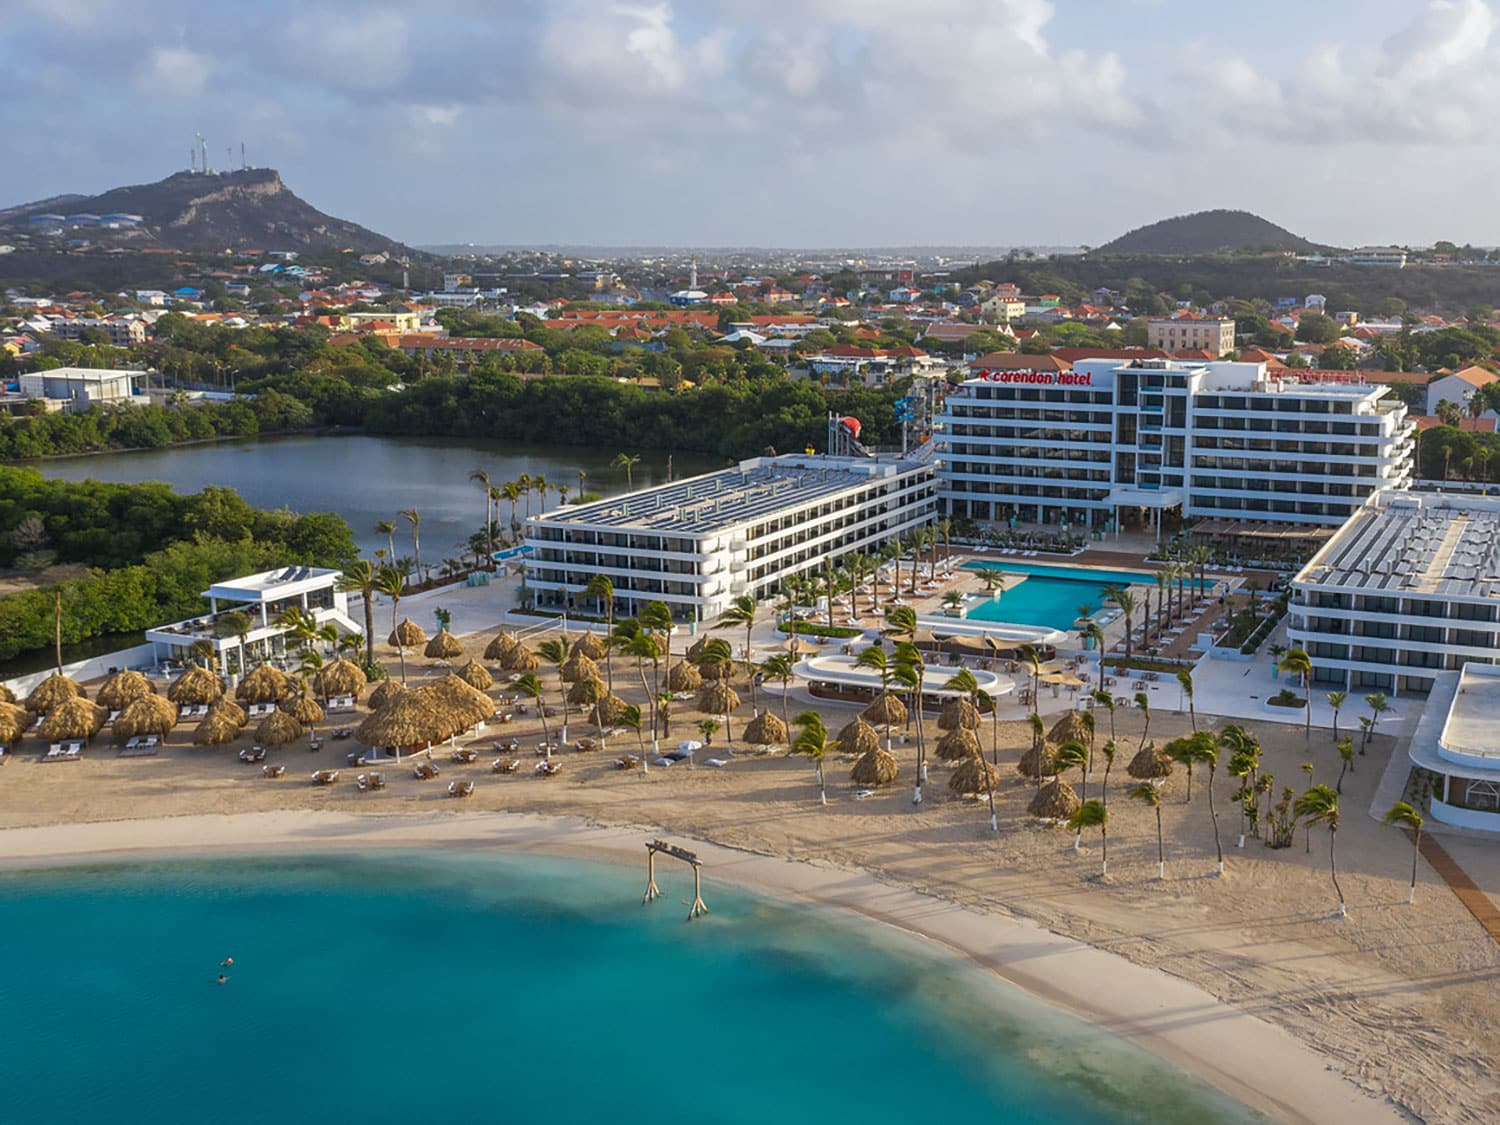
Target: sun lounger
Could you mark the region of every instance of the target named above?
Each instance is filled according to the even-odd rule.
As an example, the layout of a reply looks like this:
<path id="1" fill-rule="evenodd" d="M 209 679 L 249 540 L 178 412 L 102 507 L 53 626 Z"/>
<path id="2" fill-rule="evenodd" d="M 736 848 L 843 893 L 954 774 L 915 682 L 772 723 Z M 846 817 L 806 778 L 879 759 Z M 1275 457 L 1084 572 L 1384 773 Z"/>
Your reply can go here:
<path id="1" fill-rule="evenodd" d="M 517 771 L 521 763 L 519 759 L 496 759 L 492 764 L 492 772 L 499 773 L 513 773 Z"/>
<path id="2" fill-rule="evenodd" d="M 582 752 L 591 752 L 598 749 L 598 743 L 592 738 L 579 738 L 575 744 L 575 750 Z"/>
<path id="3" fill-rule="evenodd" d="M 493 718 L 496 723 L 504 723 L 512 721 L 514 717 L 514 713 L 509 710 L 498 710 L 493 714 Z"/>
<path id="4" fill-rule="evenodd" d="M 262 762 L 265 758 L 267 753 L 264 747 L 256 746 L 248 749 L 243 749 L 238 753 L 239 760 L 248 763 L 255 763 Z"/>
<path id="5" fill-rule="evenodd" d="M 555 742 L 548 742 L 544 743 L 538 743 L 534 751 L 535 756 L 546 756 L 559 750 L 559 745 Z"/>
<path id="6" fill-rule="evenodd" d="M 359 792 L 384 789 L 386 785 L 385 779 L 381 773 L 372 771 L 358 775 L 356 782 Z"/>
<path id="7" fill-rule="evenodd" d="M 249 718 L 263 717 L 268 715 L 277 709 L 275 703 L 254 703 L 250 705 L 247 713 Z"/>
<path id="8" fill-rule="evenodd" d="M 310 752 L 320 752 L 323 746 L 323 740 L 316 738 L 310 738 L 308 745 Z"/>
<path id="9" fill-rule="evenodd" d="M 478 752 L 472 749 L 455 749 L 450 756 L 450 760 L 454 762 L 467 764 L 476 761 L 478 757 Z"/>
<path id="10" fill-rule="evenodd" d="M 118 757 L 129 758 L 156 756 L 160 750 L 158 744 L 153 740 L 137 740 L 135 746 L 128 743 L 118 751 Z"/>
<path id="11" fill-rule="evenodd" d="M 79 740 L 64 740 L 50 745 L 42 760 L 47 762 L 79 760 L 83 746 L 83 742 Z"/>
<path id="12" fill-rule="evenodd" d="M 274 779 L 283 777 L 285 773 L 285 766 L 281 765 L 264 765 L 262 769 L 262 777 Z"/>
<path id="13" fill-rule="evenodd" d="M 437 764 L 429 761 L 423 761 L 416 764 L 413 768 L 413 773 L 414 777 L 420 780 L 432 779 L 438 777 L 440 772 Z"/>
<path id="14" fill-rule="evenodd" d="M 350 711 L 355 709 L 355 700 L 353 696 L 347 695 L 331 697 L 325 710 L 331 712 Z"/>
<path id="15" fill-rule="evenodd" d="M 704 760 L 703 765 L 713 768 L 723 768 L 729 764 L 726 759 L 716 758 L 709 758 Z"/>
<path id="16" fill-rule="evenodd" d="M 106 720 L 106 724 L 112 724 L 121 712 L 117 709 L 110 711 Z"/>
<path id="17" fill-rule="evenodd" d="M 473 781 L 463 781 L 455 780 L 450 782 L 448 789 L 448 793 L 450 797 L 467 797 L 472 796 L 475 788 Z"/>
<path id="18" fill-rule="evenodd" d="M 339 770 L 334 769 L 332 770 L 317 770 L 312 773 L 311 777 L 313 785 L 323 786 L 330 785 L 336 782 L 339 776 Z"/>
<path id="19" fill-rule="evenodd" d="M 519 751 L 519 741 L 515 737 L 503 742 L 498 740 L 492 743 L 492 749 L 498 753 L 515 753 Z"/>
<path id="20" fill-rule="evenodd" d="M 632 755 L 626 755 L 614 760 L 613 764 L 613 768 L 623 771 L 633 770 L 639 766 L 640 760 L 638 756 Z"/>
<path id="21" fill-rule="evenodd" d="M 870 798 L 874 796 L 874 791 L 867 789 L 856 790 L 853 796 L 855 800 L 862 800 Z"/>
<path id="22" fill-rule="evenodd" d="M 353 728 L 345 726 L 336 728 L 331 732 L 331 738 L 335 740 L 346 740 L 352 737 L 353 733 Z"/>

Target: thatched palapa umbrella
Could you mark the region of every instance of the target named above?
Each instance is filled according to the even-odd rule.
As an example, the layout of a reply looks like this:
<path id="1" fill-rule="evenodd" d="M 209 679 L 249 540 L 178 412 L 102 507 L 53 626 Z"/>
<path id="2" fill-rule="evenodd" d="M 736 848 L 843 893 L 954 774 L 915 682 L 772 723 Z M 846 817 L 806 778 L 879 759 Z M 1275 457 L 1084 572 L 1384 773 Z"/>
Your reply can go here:
<path id="1" fill-rule="evenodd" d="M 112 733 L 117 738 L 125 740 L 138 736 L 154 734 L 165 738 L 177 723 L 179 715 L 177 706 L 165 697 L 153 693 L 131 701 L 118 715 L 112 725 Z"/>
<path id="2" fill-rule="evenodd" d="M 877 745 L 863 754 L 855 763 L 851 771 L 851 780 L 860 785 L 871 786 L 887 785 L 895 781 L 899 774 L 899 767 L 894 755 Z"/>
<path id="3" fill-rule="evenodd" d="M 519 641 L 512 633 L 502 632 L 490 641 L 483 652 L 484 660 L 499 662 L 504 668 L 507 655 L 519 645 Z"/>
<path id="4" fill-rule="evenodd" d="M 614 726 L 624 717 L 625 711 L 629 705 L 620 697 L 612 693 L 606 693 L 599 698 L 590 713 L 590 721 L 599 728 Z"/>
<path id="5" fill-rule="evenodd" d="M 605 686 L 603 681 L 599 679 L 580 679 L 571 685 L 566 697 L 568 703 L 577 706 L 583 706 L 591 704 L 605 691 Z"/>
<path id="6" fill-rule="evenodd" d="M 169 687 L 166 694 L 168 699 L 180 705 L 200 705 L 213 703 L 225 695 L 225 685 L 220 677 L 200 665 L 193 665 L 184 671 Z"/>
<path id="7" fill-rule="evenodd" d="M 447 716 L 454 725 L 443 737 L 458 733 L 492 717 L 495 711 L 495 704 L 488 696 L 474 688 L 454 673 L 449 673 L 437 682 L 417 690 L 428 692 L 441 713 Z"/>
<path id="8" fill-rule="evenodd" d="M 580 654 L 596 661 L 601 660 L 605 655 L 605 646 L 598 636 L 589 631 L 581 635 L 571 646 L 570 654 Z"/>
<path id="9" fill-rule="evenodd" d="M 279 705 L 281 710 L 292 716 L 301 726 L 310 727 L 324 718 L 324 710 L 311 695 L 301 693 L 288 700 L 284 701 Z"/>
<path id="10" fill-rule="evenodd" d="M 424 656 L 430 659 L 453 660 L 463 656 L 464 652 L 462 645 L 455 636 L 445 626 L 430 640 L 426 644 L 424 648 Z"/>
<path id="11" fill-rule="evenodd" d="M 761 746 L 769 746 L 788 743 L 788 731 L 782 719 L 769 711 L 763 711 L 747 724 L 742 734 L 742 739 L 752 745 Z"/>
<path id="12" fill-rule="evenodd" d="M 212 710 L 195 728 L 192 739 L 194 745 L 206 746 L 227 744 L 236 740 L 241 734 L 241 725 L 234 722 L 227 711 L 220 711 L 215 714 Z"/>
<path id="13" fill-rule="evenodd" d="M 1023 754 L 1018 763 L 1017 769 L 1023 776 L 1034 779 L 1045 777 L 1054 777 L 1058 772 L 1056 764 L 1057 747 L 1049 741 L 1044 740 L 1039 747 L 1032 747 Z"/>
<path id="14" fill-rule="evenodd" d="M 601 670 L 593 659 L 575 649 L 562 665 L 560 671 L 560 677 L 563 682 L 574 683 L 584 679 L 603 680 Z"/>
<path id="15" fill-rule="evenodd" d="M 398 760 L 402 749 L 409 750 L 441 741 L 451 733 L 450 720 L 445 717 L 432 691 L 424 687 L 395 693 L 386 704 L 362 722 L 354 733 L 354 738 L 366 746 L 396 749 Z"/>
<path id="16" fill-rule="evenodd" d="M 107 717 L 107 710 L 82 697 L 71 697 L 60 702 L 49 711 L 39 727 L 38 734 L 45 740 L 51 741 L 63 739 L 89 739 L 99 731 Z"/>
<path id="17" fill-rule="evenodd" d="M 1076 711 L 1070 711 L 1056 722 L 1046 736 L 1046 740 L 1058 746 L 1069 741 L 1078 741 L 1087 744 L 1089 740 L 1089 733 L 1081 715 Z"/>
<path id="18" fill-rule="evenodd" d="M 954 699 L 945 704 L 938 719 L 939 730 L 950 731 L 962 727 L 976 731 L 980 725 L 980 714 L 972 702 L 967 699 Z"/>
<path id="19" fill-rule="evenodd" d="M 675 693 L 695 692 L 701 689 L 703 682 L 703 677 L 697 668 L 685 660 L 680 660 L 672 665 L 669 669 L 667 677 L 667 686 L 669 690 Z"/>
<path id="20" fill-rule="evenodd" d="M 476 660 L 472 659 L 456 672 L 469 685 L 480 691 L 489 691 L 494 685 L 494 677 L 485 667 Z"/>
<path id="21" fill-rule="evenodd" d="M 710 637 L 705 634 L 696 641 L 687 649 L 685 654 L 688 661 L 692 662 L 697 660 L 704 650 Z"/>
<path id="22" fill-rule="evenodd" d="M 507 670 L 523 674 L 535 673 L 540 668 L 541 662 L 538 656 L 523 645 L 518 645 L 516 649 L 511 653 L 507 661 L 501 665 Z"/>
<path id="23" fill-rule="evenodd" d="M 742 704 L 740 698 L 726 680 L 720 680 L 703 688 L 698 697 L 695 706 L 698 711 L 708 715 L 723 715 L 726 744 L 732 749 L 732 735 L 730 723 L 730 714 Z"/>
<path id="24" fill-rule="evenodd" d="M 992 792 L 998 781 L 998 772 L 980 753 L 967 756 L 961 761 L 950 777 L 949 787 L 953 792 L 961 794 L 980 794 Z"/>
<path id="25" fill-rule="evenodd" d="M 59 673 L 53 673 L 34 688 L 24 702 L 25 709 L 33 713 L 49 714 L 53 709 L 74 698 L 87 698 L 86 692 L 77 682 Z"/>
<path id="26" fill-rule="evenodd" d="M 4 703 L 13 704 L 17 703 L 17 698 L 12 690 L 4 684 L 0 684 L 0 703 Z"/>
<path id="27" fill-rule="evenodd" d="M 414 648 L 427 643 L 427 637 L 424 630 L 409 618 L 404 618 L 387 637 L 387 643 L 393 647 L 406 648 Z"/>
<path id="28" fill-rule="evenodd" d="M 253 668 L 239 683 L 235 692 L 236 699 L 244 703 L 276 703 L 289 695 L 292 689 L 290 680 L 285 673 L 268 664 L 262 663 Z"/>
<path id="29" fill-rule="evenodd" d="M 879 747 L 879 738 L 875 729 L 861 718 L 856 718 L 842 728 L 836 737 L 840 751 L 844 753 L 862 754 Z"/>
<path id="30" fill-rule="evenodd" d="M 336 696 L 349 696 L 357 699 L 367 685 L 368 680 L 363 670 L 354 662 L 342 656 L 317 671 L 313 679 L 313 690 L 325 700 Z"/>
<path id="31" fill-rule="evenodd" d="M 244 709 L 227 696 L 222 696 L 211 704 L 205 718 L 222 718 L 231 722 L 238 728 L 243 728 L 248 721 L 248 717 Z"/>
<path id="32" fill-rule="evenodd" d="M 265 717 L 255 729 L 254 738 L 257 744 L 265 746 L 278 746 L 290 743 L 301 737 L 305 732 L 303 727 L 293 716 L 282 710 L 277 709 Z"/>
<path id="33" fill-rule="evenodd" d="M 11 702 L 0 702 L 0 744 L 8 745 L 18 741 L 30 726 L 34 717 L 23 708 Z"/>
<path id="34" fill-rule="evenodd" d="M 1028 812 L 1035 817 L 1057 821 L 1064 821 L 1073 815 L 1080 807 L 1081 803 L 1076 793 L 1069 784 L 1056 777 L 1055 779 L 1038 790 L 1028 806 Z"/>
<path id="35" fill-rule="evenodd" d="M 1152 741 L 1136 753 L 1126 767 L 1126 771 L 1129 776 L 1138 780 L 1161 780 L 1170 776 L 1174 768 L 1174 761 L 1165 751 L 1158 748 Z"/>
<path id="36" fill-rule="evenodd" d="M 367 702 L 372 711 L 378 711 L 408 689 L 397 680 L 387 679 L 382 681 L 373 689 L 368 698 Z"/>
<path id="37" fill-rule="evenodd" d="M 873 725 L 887 727 L 898 726 L 906 722 L 907 716 L 907 708 L 901 700 L 891 693 L 883 693 L 862 711 L 861 717 Z"/>
<path id="38" fill-rule="evenodd" d="M 949 762 L 959 762 L 981 753 L 981 747 L 977 734 L 970 729 L 961 727 L 946 733 L 939 739 L 934 748 L 935 755 L 941 760 Z"/>
<path id="39" fill-rule="evenodd" d="M 95 695 L 96 702 L 110 710 L 122 710 L 129 704 L 141 696 L 155 694 L 155 688 L 143 673 L 131 669 L 111 674 L 98 688 Z"/>

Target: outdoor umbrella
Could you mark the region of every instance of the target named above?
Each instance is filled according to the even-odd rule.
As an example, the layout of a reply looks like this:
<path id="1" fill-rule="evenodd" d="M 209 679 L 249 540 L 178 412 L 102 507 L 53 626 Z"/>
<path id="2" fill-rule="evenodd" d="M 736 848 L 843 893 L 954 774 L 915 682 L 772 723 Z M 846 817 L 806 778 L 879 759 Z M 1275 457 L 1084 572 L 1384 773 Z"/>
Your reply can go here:
<path id="1" fill-rule="evenodd" d="M 1052 777 L 1058 773 L 1055 762 L 1057 747 L 1044 739 L 1040 746 L 1030 748 L 1021 756 L 1017 768 L 1022 775 L 1029 778 Z"/>
<path id="2" fill-rule="evenodd" d="M 372 691 L 366 701 L 372 711 L 379 711 L 395 698 L 406 691 L 406 687 L 396 680 L 387 679 L 380 682 Z"/>
<path id="3" fill-rule="evenodd" d="M 1034 796 L 1028 806 L 1028 812 L 1035 817 L 1057 821 L 1067 820 L 1080 808 L 1081 803 L 1076 793 L 1069 784 L 1055 777 L 1051 782 L 1039 789 Z"/>
<path id="4" fill-rule="evenodd" d="M 44 740 L 53 741 L 64 739 L 88 739 L 98 732 L 107 717 L 107 710 L 82 697 L 73 697 L 60 702 L 49 711 L 39 727 L 38 733 Z"/>
<path id="5" fill-rule="evenodd" d="M 153 693 L 138 698 L 128 704 L 117 716 L 111 725 L 112 733 L 116 738 L 125 740 L 142 735 L 154 734 L 164 738 L 169 734 L 178 721 L 178 706 L 165 697 Z"/>
<path id="6" fill-rule="evenodd" d="M 890 784 L 896 780 L 899 774 L 899 767 L 893 754 L 877 746 L 861 754 L 851 770 L 851 780 L 860 785 L 869 786 L 874 785 L 878 786 Z"/>
<path id="7" fill-rule="evenodd" d="M 695 704 L 696 710 L 709 715 L 723 715 L 726 743 L 732 749 L 732 734 L 729 718 L 731 713 L 741 705 L 741 699 L 725 679 L 702 688 Z"/>
<path id="8" fill-rule="evenodd" d="M 451 660 L 456 659 L 464 655 L 463 647 L 456 637 L 444 627 L 426 644 L 424 650 L 424 656 L 432 659 Z"/>
<path id="9" fill-rule="evenodd" d="M 583 679 L 603 679 L 601 671 L 593 659 L 575 649 L 564 662 L 560 670 L 560 675 L 563 682 L 575 683 Z"/>
<path id="10" fill-rule="evenodd" d="M 456 724 L 450 734 L 466 730 L 493 717 L 496 705 L 488 696 L 474 688 L 454 673 L 449 673 L 436 682 L 416 690 L 429 693 L 441 712 L 450 717 Z"/>
<path id="11" fill-rule="evenodd" d="M 30 726 L 34 717 L 23 708 L 12 702 L 0 702 L 0 744 L 9 745 L 19 740 Z"/>
<path id="12" fill-rule="evenodd" d="M 540 668 L 540 660 L 537 655 L 522 645 L 518 645 L 516 649 L 511 653 L 506 661 L 502 662 L 502 667 L 509 671 L 525 674 L 534 673 Z"/>
<path id="13" fill-rule="evenodd" d="M 947 731 L 963 727 L 976 731 L 980 724 L 980 715 L 973 703 L 966 699 L 953 699 L 944 705 L 938 720 L 939 729 Z"/>
<path id="14" fill-rule="evenodd" d="M 75 681 L 58 673 L 53 673 L 44 680 L 29 694 L 24 703 L 25 708 L 32 713 L 48 713 L 68 700 L 76 698 L 87 698 L 86 693 Z"/>
<path id="15" fill-rule="evenodd" d="M 863 710 L 860 716 L 873 725 L 886 727 L 899 726 L 907 720 L 907 708 L 901 700 L 892 694 L 884 693 Z"/>
<path id="16" fill-rule="evenodd" d="M 749 744 L 757 746 L 769 746 L 788 743 L 788 731 L 782 719 L 769 711 L 763 711 L 747 724 L 742 734 L 742 739 Z"/>
<path id="17" fill-rule="evenodd" d="M 619 696 L 611 693 L 607 693 L 598 698 L 590 714 L 590 721 L 597 727 L 603 728 L 613 726 L 623 718 L 628 704 Z"/>
<path id="18" fill-rule="evenodd" d="M 313 679 L 314 692 L 325 699 L 341 696 L 348 696 L 357 698 L 367 685 L 367 677 L 359 665 L 341 656 L 317 671 Z"/>
<path id="19" fill-rule="evenodd" d="M 199 665 L 193 665 L 187 669 L 170 685 L 166 694 L 168 699 L 180 705 L 199 705 L 213 703 L 225 694 L 224 682 L 218 675 Z"/>
<path id="20" fill-rule="evenodd" d="M 312 696 L 303 692 L 279 704 L 281 710 L 292 716 L 301 726 L 309 727 L 325 718 L 323 709 Z"/>
<path id="21" fill-rule="evenodd" d="M 426 687 L 401 692 L 390 698 L 386 705 L 364 720 L 354 732 L 354 738 L 366 746 L 391 748 L 399 750 L 416 748 L 445 739 L 451 732 L 451 718 L 445 716 L 436 697 Z"/>
<path id="22" fill-rule="evenodd" d="M 668 669 L 667 683 L 668 689 L 673 692 L 694 692 L 699 690 L 703 683 L 703 677 L 697 668 L 685 660 L 679 660 Z"/>
<path id="23" fill-rule="evenodd" d="M 1046 735 L 1046 740 L 1058 746 L 1069 741 L 1077 741 L 1087 743 L 1089 739 L 1089 733 L 1080 713 L 1076 711 L 1070 711 L 1057 721 Z"/>
<path id="24" fill-rule="evenodd" d="M 291 715 L 281 710 L 276 710 L 267 715 L 257 726 L 254 733 L 254 739 L 257 744 L 265 746 L 278 746 L 293 742 L 305 733 L 303 726 Z"/>
<path id="25" fill-rule="evenodd" d="M 475 689 L 481 691 L 488 691 L 494 684 L 494 678 L 486 668 L 476 660 L 472 659 L 458 670 L 457 674 Z"/>
<path id="26" fill-rule="evenodd" d="M 856 718 L 841 729 L 836 737 L 841 753 L 864 754 L 879 746 L 879 737 L 874 728 L 862 719 Z"/>
<path id="27" fill-rule="evenodd" d="M 1164 779 L 1172 774 L 1174 767 L 1173 759 L 1152 742 L 1145 746 L 1134 755 L 1125 770 L 1129 776 L 1138 780 L 1159 780 Z"/>
<path id="28" fill-rule="evenodd" d="M 946 733 L 935 745 L 934 753 L 942 761 L 959 762 L 966 758 L 980 753 L 981 749 L 978 737 L 974 731 L 960 727 Z"/>
<path id="29" fill-rule="evenodd" d="M 961 794 L 975 794 L 992 792 L 998 780 L 998 772 L 980 753 L 967 755 L 959 764 L 950 777 L 949 786 L 953 792 Z"/>
<path id="30" fill-rule="evenodd" d="M 239 683 L 235 692 L 236 699 L 245 703 L 275 703 L 287 696 L 291 689 L 290 681 L 286 674 L 268 664 L 262 663 L 253 668 Z"/>
<path id="31" fill-rule="evenodd" d="M 573 683 L 567 693 L 566 698 L 568 703 L 577 706 L 591 705 L 605 690 L 603 680 L 595 678 L 584 678 Z"/>
<path id="32" fill-rule="evenodd" d="M 490 641 L 483 652 L 483 659 L 500 663 L 503 668 L 507 654 L 520 645 L 517 639 L 512 633 L 502 632 Z"/>
<path id="33" fill-rule="evenodd" d="M 222 696 L 209 706 L 206 717 L 221 717 L 230 721 L 238 728 L 243 728 L 248 721 L 248 717 L 244 709 L 227 696 Z"/>
<path id="34" fill-rule="evenodd" d="M 409 618 L 404 618 L 388 636 L 387 643 L 393 647 L 406 648 L 413 648 L 427 643 L 427 637 L 424 630 Z"/>
<path id="35" fill-rule="evenodd" d="M 221 711 L 217 713 L 210 712 L 195 728 L 192 738 L 193 744 L 202 746 L 226 744 L 235 741 L 241 733 L 241 726 L 233 721 L 227 712 Z"/>
<path id="36" fill-rule="evenodd" d="M 112 711 L 122 710 L 130 703 L 141 696 L 155 694 L 155 688 L 143 673 L 132 670 L 125 670 L 111 675 L 100 685 L 95 694 L 95 701 Z"/>
<path id="37" fill-rule="evenodd" d="M 571 646 L 570 654 L 580 654 L 596 661 L 602 659 L 605 654 L 605 645 L 598 636 L 591 632 L 585 632 Z"/>

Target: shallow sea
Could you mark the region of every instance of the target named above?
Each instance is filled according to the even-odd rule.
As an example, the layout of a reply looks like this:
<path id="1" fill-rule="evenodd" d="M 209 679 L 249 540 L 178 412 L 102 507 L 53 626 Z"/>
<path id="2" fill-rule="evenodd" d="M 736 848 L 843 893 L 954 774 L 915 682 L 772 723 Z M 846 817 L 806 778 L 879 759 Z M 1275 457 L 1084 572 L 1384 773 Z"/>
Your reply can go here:
<path id="1" fill-rule="evenodd" d="M 434 1121 L 713 1123 L 958 1120 L 969 1114 L 1000 1123 L 1233 1122 L 1262 1118 L 1139 1049 L 887 928 L 806 906 L 769 900 L 705 881 L 710 917 L 685 923 L 690 877 L 659 864 L 664 899 L 641 906 L 643 871 L 530 856 L 425 852 L 95 865 L 0 874 L 0 926 L 8 961 L 0 980 L 0 1119 L 11 1125 L 69 1122 L 411 1122 Z"/>

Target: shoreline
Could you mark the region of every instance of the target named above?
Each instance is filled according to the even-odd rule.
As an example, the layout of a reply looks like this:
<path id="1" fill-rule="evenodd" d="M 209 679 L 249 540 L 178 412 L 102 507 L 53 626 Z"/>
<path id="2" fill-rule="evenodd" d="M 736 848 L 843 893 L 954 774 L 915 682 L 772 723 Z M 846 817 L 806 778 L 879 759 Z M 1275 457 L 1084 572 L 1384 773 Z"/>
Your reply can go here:
<path id="1" fill-rule="evenodd" d="M 1393 1105 L 1365 1094 L 1317 1051 L 1289 1032 L 1220 1000 L 1187 981 L 1008 914 L 981 911 L 880 878 L 862 868 L 816 863 L 694 839 L 708 876 L 771 897 L 787 898 L 856 915 L 912 935 L 1113 1036 L 1121 1036 L 1253 1108 L 1283 1121 L 1407 1121 Z M 642 844 L 649 835 L 685 836 L 647 827 L 608 826 L 587 818 L 513 812 L 380 814 L 303 810 L 252 813 L 196 814 L 135 820 L 97 821 L 0 830 L 0 868 L 16 870 L 107 859 L 143 859 L 192 851 L 220 856 L 272 850 L 285 854 L 358 849 L 461 846 L 545 854 L 631 866 L 644 882 Z"/>

